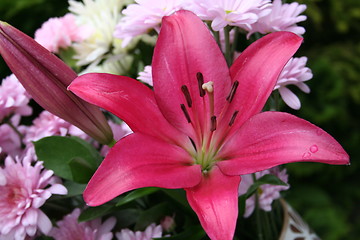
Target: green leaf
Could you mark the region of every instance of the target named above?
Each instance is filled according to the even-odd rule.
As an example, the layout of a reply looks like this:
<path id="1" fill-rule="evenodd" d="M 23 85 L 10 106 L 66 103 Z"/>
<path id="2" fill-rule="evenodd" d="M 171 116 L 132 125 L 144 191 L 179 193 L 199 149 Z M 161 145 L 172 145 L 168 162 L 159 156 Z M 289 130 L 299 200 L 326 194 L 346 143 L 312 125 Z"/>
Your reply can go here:
<path id="1" fill-rule="evenodd" d="M 95 170 L 90 165 L 86 160 L 80 157 L 75 157 L 74 159 L 70 160 L 69 165 L 71 170 L 72 176 L 74 181 L 80 183 L 88 183 Z"/>
<path id="2" fill-rule="evenodd" d="M 56 175 L 69 180 L 76 181 L 80 179 L 79 183 L 83 183 L 85 176 L 89 174 L 90 168 L 93 173 L 101 162 L 101 157 L 94 147 L 87 142 L 77 137 L 70 137 L 52 136 L 41 139 L 34 143 L 36 152 L 38 159 L 44 162 L 45 168 L 53 170 Z M 86 170 L 85 175 L 81 172 L 84 171 L 84 166 L 86 166 Z"/>
<path id="3" fill-rule="evenodd" d="M 143 188 L 135 190 L 131 192 L 124 197 L 120 198 L 116 205 L 117 207 L 125 204 L 135 200 L 137 199 L 153 193 L 159 191 L 159 188 L 151 187 L 147 187 L 149 188 Z"/>
<path id="4" fill-rule="evenodd" d="M 153 239 L 160 240 L 184 240 L 182 239 L 191 240 L 198 240 L 202 238 L 206 235 L 203 229 L 200 225 L 196 225 L 186 229 L 185 231 L 178 234 L 170 237 L 155 238 Z"/>
<path id="5" fill-rule="evenodd" d="M 85 190 L 86 184 L 82 184 L 76 183 L 72 181 L 65 181 L 63 185 L 67 188 L 68 192 L 69 193 L 65 196 L 67 197 L 71 197 L 75 196 L 82 195 L 84 190 Z"/>
<path id="6" fill-rule="evenodd" d="M 164 217 L 172 214 L 172 210 L 168 205 L 166 202 L 163 202 L 150 208 L 145 211 L 141 212 L 141 213 L 135 226 L 135 230 L 144 230 L 147 226 L 151 224 L 151 223 L 158 222 Z"/>
<path id="7" fill-rule="evenodd" d="M 90 207 L 84 210 L 80 215 L 78 219 L 79 222 L 84 222 L 89 221 L 94 219 L 99 218 L 111 212 L 114 208 L 114 206 L 113 205 L 105 204 L 97 207 Z"/>

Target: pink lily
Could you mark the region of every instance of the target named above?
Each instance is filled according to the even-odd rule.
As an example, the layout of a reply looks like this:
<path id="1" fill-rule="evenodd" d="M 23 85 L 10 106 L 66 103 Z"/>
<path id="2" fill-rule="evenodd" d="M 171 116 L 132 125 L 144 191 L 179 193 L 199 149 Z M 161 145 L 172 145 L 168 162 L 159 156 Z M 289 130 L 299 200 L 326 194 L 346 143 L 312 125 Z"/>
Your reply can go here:
<path id="1" fill-rule="evenodd" d="M 260 113 L 276 82 L 281 70 L 300 45 L 303 39 L 289 32 L 272 33 L 260 39 L 244 51 L 229 70 L 221 52 L 209 31 L 200 19 L 189 11 L 179 11 L 168 17 L 164 17 L 153 57 L 153 71 L 154 91 L 131 78 L 106 74 L 91 74 L 79 76 L 68 88 L 80 97 L 113 113 L 125 121 L 134 132 L 121 140 L 112 148 L 90 181 L 84 193 L 84 199 L 89 205 L 94 206 L 102 204 L 125 192 L 141 187 L 184 188 L 191 206 L 197 214 L 203 227 L 211 239 L 229 240 L 233 238 L 238 212 L 238 186 L 241 180 L 240 175 L 264 170 L 280 164 L 302 161 L 311 161 L 332 164 L 349 164 L 349 157 L 340 145 L 329 134 L 310 123 L 287 113 L 275 112 L 266 112 Z"/>

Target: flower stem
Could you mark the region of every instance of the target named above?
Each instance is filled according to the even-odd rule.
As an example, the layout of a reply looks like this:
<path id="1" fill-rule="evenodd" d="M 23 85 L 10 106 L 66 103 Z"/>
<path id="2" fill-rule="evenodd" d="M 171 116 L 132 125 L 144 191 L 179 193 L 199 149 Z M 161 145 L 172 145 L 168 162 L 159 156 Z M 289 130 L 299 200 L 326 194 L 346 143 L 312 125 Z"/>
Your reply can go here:
<path id="1" fill-rule="evenodd" d="M 230 26 L 226 26 L 224 29 L 225 45 L 225 58 L 227 62 L 228 66 L 231 66 L 232 62 L 231 45 L 230 40 L 230 32 L 231 28 Z"/>

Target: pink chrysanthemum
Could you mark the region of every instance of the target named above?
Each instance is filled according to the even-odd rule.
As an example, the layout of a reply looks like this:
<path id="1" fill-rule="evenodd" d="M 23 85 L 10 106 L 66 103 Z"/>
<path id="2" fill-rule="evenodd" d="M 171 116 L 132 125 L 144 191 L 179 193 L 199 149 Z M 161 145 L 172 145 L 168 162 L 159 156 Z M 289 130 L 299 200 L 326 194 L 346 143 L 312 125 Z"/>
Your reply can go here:
<path id="1" fill-rule="evenodd" d="M 251 26 L 251 31 L 249 32 L 248 37 L 253 33 L 257 32 L 265 34 L 272 32 L 281 31 L 289 31 L 299 35 L 305 34 L 305 30 L 303 27 L 295 25 L 299 22 L 304 21 L 308 18 L 304 15 L 299 15 L 306 9 L 306 5 L 295 2 L 288 4 L 282 4 L 281 0 L 274 0 L 272 5 L 270 14 L 266 15 L 262 17 L 256 22 Z"/>
<path id="2" fill-rule="evenodd" d="M 57 182 L 57 178 L 53 177 L 53 171 L 43 169 L 42 162 L 38 162 L 32 167 L 31 160 L 27 155 L 23 159 L 7 157 L 5 160 L 5 167 L 0 169 L 0 235 L 5 239 L 23 240 L 27 236 L 34 236 L 39 228 L 42 233 L 46 234 L 51 230 L 52 225 L 48 217 L 39 209 L 52 194 L 67 194 L 66 188 Z"/>
<path id="3" fill-rule="evenodd" d="M 87 38 L 91 31 L 88 27 L 78 26 L 75 21 L 75 16 L 69 13 L 64 16 L 57 18 L 51 18 L 42 25 L 40 29 L 35 32 L 35 40 L 51 52 L 58 53 L 59 48 L 66 48 L 70 46 L 74 42 L 80 42 Z"/>
<path id="4" fill-rule="evenodd" d="M 260 186 L 259 202 L 258 203 L 260 208 L 266 211 L 271 211 L 272 205 L 273 200 L 280 198 L 280 191 L 288 190 L 289 186 L 275 185 L 265 184 Z M 281 180 L 286 183 L 288 182 L 288 176 L 284 168 L 281 172 L 278 167 L 270 169 L 255 173 L 256 180 L 263 176 L 267 174 L 272 174 L 276 176 Z M 239 195 L 245 194 L 250 186 L 254 183 L 252 174 L 248 174 L 246 175 L 242 175 L 242 183 L 239 188 Z M 248 217 L 251 215 L 255 208 L 256 203 L 256 199 L 255 194 L 246 200 L 246 206 L 245 210 L 244 217 Z"/>
<path id="5" fill-rule="evenodd" d="M 258 19 L 270 13 L 270 7 L 271 5 L 270 0 L 254 0 L 250 1 L 244 0 L 197 0 L 198 1 L 189 2 L 189 4 L 186 8 L 192 11 L 197 15 L 203 20 L 208 20 L 212 21 L 211 27 L 216 31 L 219 31 L 223 28 L 228 25 L 233 26 L 237 26 L 243 28 L 247 30 L 251 29 L 251 24 L 255 23 Z"/>
<path id="6" fill-rule="evenodd" d="M 276 85 L 274 90 L 278 89 L 281 96 L 285 103 L 290 107 L 297 110 L 300 109 L 301 105 L 299 98 L 289 89 L 286 87 L 289 85 L 295 85 L 301 90 L 306 93 L 310 93 L 310 88 L 304 82 L 311 79 L 313 76 L 311 69 L 306 66 L 307 61 L 307 57 L 301 57 L 299 58 L 291 58 L 282 71 L 279 77 Z"/>
<path id="7" fill-rule="evenodd" d="M 0 88 L 0 124 L 3 120 L 3 119 L 13 114 L 17 114 L 23 116 L 27 116 L 31 114 L 32 110 L 30 106 L 28 106 L 29 101 L 30 97 L 26 92 L 26 91 L 15 76 L 16 75 L 12 74 L 11 75 L 2 80 Z"/>
<path id="8" fill-rule="evenodd" d="M 131 4 L 125 9 L 121 12 L 125 15 L 120 21 L 116 28 L 114 35 L 117 38 L 123 39 L 123 46 L 126 46 L 130 42 L 133 37 L 143 34 L 152 29 L 159 31 L 161 20 L 162 22 L 162 17 L 170 15 L 184 6 L 184 0 L 135 0 L 136 4 Z"/>
<path id="9" fill-rule="evenodd" d="M 21 154 L 21 140 L 19 134 L 15 132 L 15 131 L 10 125 L 6 124 L 2 124 L 1 126 L 0 124 L 0 148 L 2 148 L 3 152 L 10 156 L 14 157 Z M 13 121 L 13 117 L 10 122 L 14 123 L 13 125 L 17 126 L 17 120 Z M 17 129 L 20 130 L 22 129 Z"/>
<path id="10" fill-rule="evenodd" d="M 151 240 L 154 238 L 158 238 L 162 237 L 162 229 L 161 225 L 157 225 L 157 226 L 153 223 L 146 228 L 144 232 L 138 231 L 134 232 L 128 229 L 124 229 L 120 232 L 116 233 L 116 236 L 118 240 Z"/>
<path id="11" fill-rule="evenodd" d="M 47 111 L 43 111 L 33 122 L 33 125 L 28 128 L 24 140 L 25 144 L 29 144 L 30 142 L 35 141 L 48 136 L 58 135 L 63 136 L 69 135 L 76 136 L 80 137 L 85 139 L 89 137 L 82 131 L 73 125 L 58 117 Z"/>
<path id="12" fill-rule="evenodd" d="M 85 222 L 78 222 L 78 218 L 80 214 L 80 209 L 76 208 L 71 214 L 65 216 L 63 220 L 57 222 L 58 227 L 54 227 L 48 235 L 52 237 L 56 240 L 79 240 L 77 239 L 86 240 L 111 240 L 113 236 L 112 230 L 116 223 L 116 219 L 112 217 L 108 219 L 103 223 L 101 223 L 101 219 L 96 219 L 91 221 Z"/>

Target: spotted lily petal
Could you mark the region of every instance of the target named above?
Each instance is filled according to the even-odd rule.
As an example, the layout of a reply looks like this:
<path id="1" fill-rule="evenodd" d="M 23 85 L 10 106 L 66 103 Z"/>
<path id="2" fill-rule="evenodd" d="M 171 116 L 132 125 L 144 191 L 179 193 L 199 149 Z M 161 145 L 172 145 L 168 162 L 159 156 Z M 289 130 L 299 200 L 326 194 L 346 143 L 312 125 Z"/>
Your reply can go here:
<path id="1" fill-rule="evenodd" d="M 78 76 L 74 71 L 58 58 L 40 45 L 31 38 L 8 24 L 0 21 L 0 53 L 12 71 L 17 77 L 27 91 L 37 103 L 50 112 L 80 128 L 86 133 L 101 143 L 106 144 L 110 143 L 113 139 L 111 130 L 102 112 L 96 107 L 82 100 L 67 90 L 67 86 Z"/>
<path id="2" fill-rule="evenodd" d="M 218 156 L 225 160 L 216 163 L 224 173 L 230 175 L 241 175 L 256 172 L 286 163 L 307 161 L 334 164 L 349 164 L 349 156 L 335 139 L 323 130 L 307 121 L 286 113 L 276 112 L 265 112 L 256 115 L 246 122 L 242 127 L 223 147 Z"/>
<path id="3" fill-rule="evenodd" d="M 186 188 L 196 186 L 201 180 L 201 173 L 199 165 L 192 165 L 193 161 L 186 151 L 179 147 L 150 136 L 138 133 L 134 133 L 120 140 L 110 151 L 91 179 L 86 188 L 84 194 L 84 198 L 87 203 L 92 206 L 96 206 L 104 203 L 125 192 L 138 188 L 147 187 L 180 188 Z"/>
<path id="4" fill-rule="evenodd" d="M 212 240 L 232 240 L 235 229 L 238 212 L 238 188 L 240 181 L 240 176 L 226 176 L 215 166 L 202 180 L 200 184 L 192 188 L 186 189 L 187 197 L 189 203 L 195 212 L 196 212 L 203 227 Z"/>

